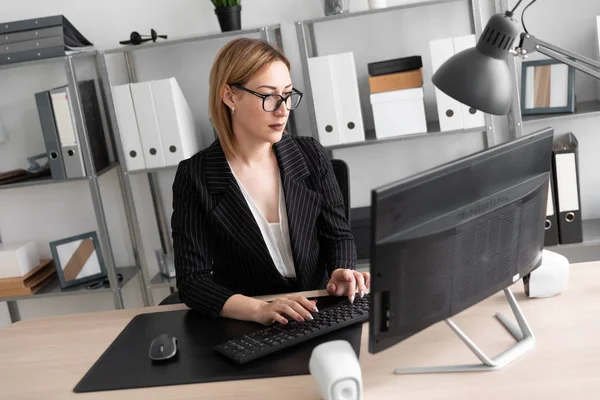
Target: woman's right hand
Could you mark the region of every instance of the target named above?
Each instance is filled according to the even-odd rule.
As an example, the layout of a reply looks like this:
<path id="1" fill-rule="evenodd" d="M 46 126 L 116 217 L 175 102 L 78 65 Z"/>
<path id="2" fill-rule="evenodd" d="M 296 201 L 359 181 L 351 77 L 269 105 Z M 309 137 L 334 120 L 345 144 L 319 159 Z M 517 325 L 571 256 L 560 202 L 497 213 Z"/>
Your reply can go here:
<path id="1" fill-rule="evenodd" d="M 288 320 L 285 316 L 300 322 L 307 320 L 312 320 L 313 318 L 311 313 L 318 312 L 315 300 L 309 300 L 305 297 L 297 295 L 287 295 L 270 302 L 265 302 L 259 306 L 255 315 L 255 321 L 264 325 L 270 325 L 276 322 L 283 324 L 287 324 Z"/>

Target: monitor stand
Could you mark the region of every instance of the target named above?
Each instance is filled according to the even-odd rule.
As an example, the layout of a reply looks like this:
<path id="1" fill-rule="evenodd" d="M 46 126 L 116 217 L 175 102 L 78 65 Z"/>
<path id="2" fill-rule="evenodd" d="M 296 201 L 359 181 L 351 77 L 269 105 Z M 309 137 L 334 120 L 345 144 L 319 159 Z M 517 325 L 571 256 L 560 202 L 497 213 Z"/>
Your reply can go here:
<path id="1" fill-rule="evenodd" d="M 483 363 L 481 364 L 473 364 L 449 366 L 418 367 L 410 368 L 400 368 L 395 370 L 396 374 L 440 373 L 447 372 L 464 372 L 497 370 L 515 360 L 530 350 L 535 346 L 535 337 L 531 330 L 510 289 L 506 288 L 504 292 L 518 323 L 518 327 L 504 315 L 498 312 L 495 316 L 513 336 L 518 341 L 510 347 L 493 358 L 490 358 L 480 350 L 474 342 L 456 325 L 449 319 L 444 320 L 459 337 Z"/>

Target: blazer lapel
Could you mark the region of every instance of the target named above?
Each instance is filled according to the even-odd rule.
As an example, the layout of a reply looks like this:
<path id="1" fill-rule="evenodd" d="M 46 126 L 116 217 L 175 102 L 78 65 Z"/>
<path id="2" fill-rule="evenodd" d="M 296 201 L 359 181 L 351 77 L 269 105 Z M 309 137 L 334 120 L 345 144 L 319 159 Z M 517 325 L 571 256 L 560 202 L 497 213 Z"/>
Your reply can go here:
<path id="1" fill-rule="evenodd" d="M 272 273 L 283 280 L 283 277 L 276 268 L 263 238 L 259 227 L 232 173 L 223 151 L 217 140 L 207 151 L 204 165 L 206 182 L 209 193 L 213 195 L 221 195 L 212 211 L 212 219 L 223 228 L 226 233 Z"/>
<path id="2" fill-rule="evenodd" d="M 274 145 L 274 150 L 278 159 L 284 192 L 288 219 L 288 224 L 291 244 L 297 279 L 302 283 L 303 273 L 308 257 L 316 252 L 310 250 L 311 236 L 315 234 L 315 227 L 322 201 L 322 196 L 317 192 L 307 187 L 303 179 L 310 174 L 302 153 L 290 136 L 286 134 L 281 141 Z"/>

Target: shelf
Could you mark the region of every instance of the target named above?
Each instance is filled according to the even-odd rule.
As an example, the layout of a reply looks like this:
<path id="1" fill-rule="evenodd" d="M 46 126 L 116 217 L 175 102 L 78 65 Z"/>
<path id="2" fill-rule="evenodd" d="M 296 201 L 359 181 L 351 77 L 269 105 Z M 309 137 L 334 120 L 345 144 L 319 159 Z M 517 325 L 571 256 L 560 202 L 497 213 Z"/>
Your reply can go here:
<path id="1" fill-rule="evenodd" d="M 48 297 L 53 297 L 71 295 L 80 295 L 110 292 L 113 290 L 109 287 L 104 287 L 96 289 L 86 289 L 86 285 L 90 283 L 85 283 L 80 285 L 64 289 L 61 289 L 58 278 L 55 274 L 51 281 L 49 282 L 36 293 L 32 295 L 9 297 L 0 297 L 0 301 L 10 301 L 30 299 L 36 299 Z M 137 267 L 117 267 L 115 270 L 123 275 L 123 280 L 119 283 L 119 287 L 122 288 L 137 274 Z"/>
<path id="2" fill-rule="evenodd" d="M 575 113 L 546 114 L 532 115 L 523 115 L 522 119 L 524 123 L 532 123 L 544 121 L 566 120 L 587 118 L 600 117 L 600 101 L 589 101 L 585 102 L 576 103 L 576 109 Z"/>
<path id="3" fill-rule="evenodd" d="M 588 262 L 595 262 L 600 260 L 600 219 L 593 219 L 589 220 L 584 220 L 582 225 L 583 231 L 583 243 L 565 244 L 554 246 L 550 246 L 546 247 L 547 250 L 555 252 L 562 255 L 567 258 L 570 264 Z"/>
<path id="4" fill-rule="evenodd" d="M 589 246 L 600 246 L 600 219 L 591 219 L 582 221 L 583 240 L 581 243 L 565 244 L 560 244 L 556 246 L 545 247 L 549 250 L 553 251 L 557 251 L 561 249 L 572 248 L 579 248 Z"/>
<path id="5" fill-rule="evenodd" d="M 71 56 L 75 59 L 82 57 L 96 56 L 96 50 L 91 51 L 77 52 L 75 53 L 62 55 L 57 57 L 52 57 L 35 60 L 19 62 L 10 64 L 4 64 L 0 65 L 0 71 L 4 69 L 8 69 L 26 66 L 31 66 L 39 64 L 50 63 L 58 61 L 65 61 L 66 57 Z"/>
<path id="6" fill-rule="evenodd" d="M 43 178 L 28 180 L 20 182 L 10 184 L 0 185 L 0 190 L 9 189 L 19 188 L 23 187 L 43 185 L 53 184 L 57 184 L 69 182 L 83 181 L 88 179 L 90 177 L 84 176 L 86 177 L 71 178 L 59 180 L 55 180 L 47 176 Z M 112 163 L 102 170 L 96 175 L 99 177 L 105 174 L 113 169 L 118 166 L 118 163 Z"/>
<path id="7" fill-rule="evenodd" d="M 155 168 L 143 169 L 140 170 L 126 171 L 131 175 L 156 172 L 167 171 L 176 170 L 178 167 L 178 165 L 170 165 L 172 166 L 159 167 Z"/>
<path id="8" fill-rule="evenodd" d="M 339 14 L 301 21 L 296 23 L 312 24 L 344 19 L 364 16 L 387 12 L 433 5 L 456 2 L 461 0 L 428 0 L 413 3 L 394 6 L 384 8 Z"/>
<path id="9" fill-rule="evenodd" d="M 439 122 L 434 121 L 432 122 L 427 122 L 428 132 L 424 133 L 411 134 L 382 138 L 379 139 L 375 137 L 375 129 L 367 129 L 365 135 L 365 141 L 350 143 L 329 146 L 325 146 L 325 149 L 329 151 L 333 150 L 377 144 L 385 143 L 429 137 L 437 137 L 443 135 L 448 135 L 466 133 L 485 132 L 485 126 L 475 128 L 447 131 L 440 131 Z"/>
<path id="10" fill-rule="evenodd" d="M 127 52 L 132 52 L 142 50 L 153 49 L 166 46 L 170 46 L 194 42 L 209 40 L 226 38 L 246 35 L 260 33 L 266 29 L 273 29 L 281 27 L 277 24 L 272 26 L 241 30 L 197 36 L 184 37 L 168 40 L 160 39 L 156 42 L 147 42 L 141 45 L 123 45 L 123 47 L 108 49 L 102 52 L 105 54 L 113 54 Z"/>
<path id="11" fill-rule="evenodd" d="M 158 272 L 151 281 L 151 286 L 154 288 L 167 287 L 171 287 L 175 288 L 176 286 L 176 278 L 171 278 L 164 276 L 162 273 Z"/>

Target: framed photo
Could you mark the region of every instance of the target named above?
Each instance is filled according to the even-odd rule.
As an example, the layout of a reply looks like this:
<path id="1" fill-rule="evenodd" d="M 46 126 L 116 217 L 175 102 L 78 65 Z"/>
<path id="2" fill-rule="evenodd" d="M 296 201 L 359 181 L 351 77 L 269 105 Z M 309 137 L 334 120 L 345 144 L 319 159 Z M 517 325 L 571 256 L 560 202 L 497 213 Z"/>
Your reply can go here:
<path id="1" fill-rule="evenodd" d="M 575 98 L 574 94 L 575 70 L 571 67 L 556 60 L 548 59 L 549 60 L 522 61 L 521 108 L 522 115 L 542 114 L 549 113 L 571 113 L 575 111 Z"/>
<path id="2" fill-rule="evenodd" d="M 107 274 L 100 248 L 99 241 L 96 232 L 89 232 L 83 234 L 51 242 L 50 246 L 60 283 L 61 288 L 66 288 L 99 279 L 105 278 Z"/>

